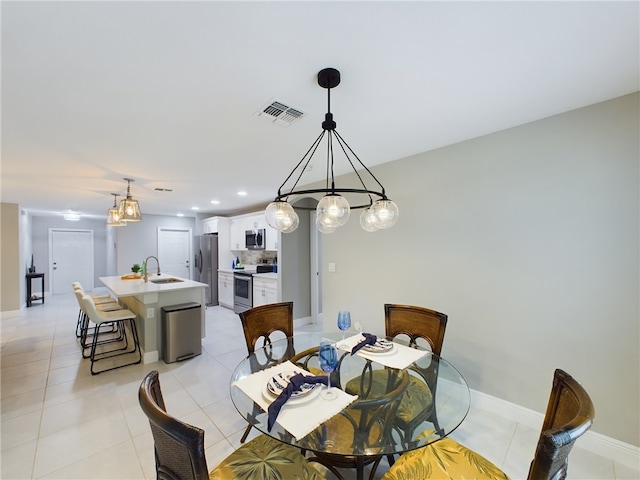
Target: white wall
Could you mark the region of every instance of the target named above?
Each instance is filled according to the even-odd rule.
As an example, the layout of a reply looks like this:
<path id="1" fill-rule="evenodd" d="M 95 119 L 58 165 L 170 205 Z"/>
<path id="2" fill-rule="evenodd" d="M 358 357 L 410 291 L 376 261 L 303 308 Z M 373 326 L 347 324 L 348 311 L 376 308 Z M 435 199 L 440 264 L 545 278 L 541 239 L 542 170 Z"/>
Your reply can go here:
<path id="1" fill-rule="evenodd" d="M 192 235 L 195 230 L 195 219 L 192 217 L 184 217 L 153 215 L 143 213 L 143 220 L 140 222 L 131 222 L 125 227 L 110 227 L 117 229 L 117 248 L 116 256 L 117 260 L 116 275 L 123 275 L 131 273 L 131 266 L 135 263 L 141 264 L 147 257 L 152 255 L 157 257 L 158 253 L 158 237 L 157 233 L 159 227 L 192 229 Z M 155 269 L 155 262 L 151 265 Z"/>
<path id="2" fill-rule="evenodd" d="M 422 305 L 450 315 L 442 353 L 463 373 L 471 388 L 544 413 L 555 367 L 565 369 L 586 387 L 595 402 L 596 420 L 592 430 L 634 445 L 640 445 L 639 216 L 639 94 L 634 94 L 401 160 L 372 169 L 401 210 L 398 224 L 390 230 L 370 233 L 360 230 L 356 213 L 346 226 L 323 238 L 324 308 L 325 327 L 334 330 L 337 310 L 351 310 L 353 321 L 364 323 L 369 331 L 384 333 L 383 303 Z M 337 264 L 336 274 L 326 272 L 329 261 Z"/>

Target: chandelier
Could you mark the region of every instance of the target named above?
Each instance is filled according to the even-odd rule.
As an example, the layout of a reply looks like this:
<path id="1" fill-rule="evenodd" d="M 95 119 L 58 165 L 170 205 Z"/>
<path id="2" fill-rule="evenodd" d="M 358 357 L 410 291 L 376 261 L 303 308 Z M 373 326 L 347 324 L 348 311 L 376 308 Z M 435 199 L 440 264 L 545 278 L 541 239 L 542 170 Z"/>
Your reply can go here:
<path id="1" fill-rule="evenodd" d="M 317 204 L 316 227 L 323 233 L 331 233 L 348 221 L 352 209 L 361 209 L 360 222 L 363 229 L 369 232 L 389 228 L 397 222 L 399 211 L 397 205 L 387 197 L 383 186 L 373 174 L 362 162 L 336 130 L 336 123 L 331 112 L 330 95 L 331 90 L 340 84 L 340 72 L 333 68 L 325 68 L 318 73 L 317 78 L 318 84 L 327 90 L 328 107 L 322 126 L 323 130 L 302 158 L 287 177 L 278 190 L 278 194 L 265 210 L 266 221 L 271 227 L 284 233 L 292 232 L 298 227 L 299 218 L 293 207 L 289 202 L 290 198 L 300 196 L 324 195 Z M 323 140 L 326 140 L 326 180 L 324 188 L 306 189 L 296 190 L 297 185 Z M 341 188 L 336 186 L 334 175 L 334 142 L 339 147 L 355 174 L 359 183 L 357 188 Z M 374 181 L 379 191 L 367 187 L 364 178 Z M 365 170 L 359 172 L 355 165 Z M 352 199 L 351 205 L 345 195 Z M 296 208 L 308 210 L 305 206 Z"/>
<path id="2" fill-rule="evenodd" d="M 113 207 L 108 209 L 106 221 L 106 226 L 127 226 L 126 222 L 122 221 L 119 212 L 119 208 L 117 204 L 117 198 L 120 194 L 111 193 L 114 197 L 114 202 Z"/>
<path id="3" fill-rule="evenodd" d="M 123 178 L 128 184 L 127 189 L 126 198 L 122 199 L 119 206 L 119 216 L 121 221 L 126 222 L 134 222 L 141 221 L 142 218 L 139 206 L 138 201 L 132 198 L 130 192 L 130 183 L 136 180 L 129 178 Z"/>

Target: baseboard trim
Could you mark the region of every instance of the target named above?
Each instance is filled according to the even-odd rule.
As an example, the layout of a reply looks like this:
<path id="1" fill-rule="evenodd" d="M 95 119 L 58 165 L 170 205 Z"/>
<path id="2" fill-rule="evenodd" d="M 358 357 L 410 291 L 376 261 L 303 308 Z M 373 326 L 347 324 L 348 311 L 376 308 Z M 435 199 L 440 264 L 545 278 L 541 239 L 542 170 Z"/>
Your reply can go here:
<path id="1" fill-rule="evenodd" d="M 637 469 L 640 464 L 640 448 L 590 430 L 578 441 L 580 447 L 597 454 L 614 460 L 631 468 Z M 535 429 L 540 430 L 543 422 L 544 414 L 512 403 L 472 389 L 471 394 L 471 400 L 473 405 L 481 409 Z"/>
<path id="2" fill-rule="evenodd" d="M 300 327 L 305 325 L 313 323 L 312 318 L 311 316 L 306 316 L 308 317 L 305 317 L 294 319 L 294 328 L 296 327 Z"/>
<path id="3" fill-rule="evenodd" d="M 21 315 L 21 310 L 14 310 L 10 311 L 4 311 L 0 312 L 0 319 L 6 319 L 18 317 Z M 23 307 L 26 308 L 26 305 L 23 304 Z"/>

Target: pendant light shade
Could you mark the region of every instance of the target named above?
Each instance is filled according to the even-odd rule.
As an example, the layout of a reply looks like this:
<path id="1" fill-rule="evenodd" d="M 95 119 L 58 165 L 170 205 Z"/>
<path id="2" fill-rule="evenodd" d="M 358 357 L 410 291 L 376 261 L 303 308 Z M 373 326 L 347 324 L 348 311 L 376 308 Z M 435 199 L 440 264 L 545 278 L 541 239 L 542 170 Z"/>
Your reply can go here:
<path id="1" fill-rule="evenodd" d="M 119 214 L 121 221 L 128 222 L 136 222 L 142 220 L 140 209 L 137 200 L 132 199 L 130 192 L 130 184 L 135 179 L 125 178 L 123 179 L 128 182 L 126 198 L 121 201 L 119 207 Z"/>
<path id="2" fill-rule="evenodd" d="M 122 221 L 120 216 L 119 209 L 117 202 L 117 198 L 120 194 L 111 193 L 114 197 L 114 203 L 112 208 L 108 209 L 106 221 L 106 226 L 126 226 L 126 222 Z"/>
<path id="3" fill-rule="evenodd" d="M 399 213 L 397 205 L 386 196 L 384 187 L 367 167 L 362 162 L 336 130 L 336 123 L 330 110 L 330 90 L 340 84 L 340 72 L 333 68 L 325 68 L 318 73 L 318 84 L 327 90 L 328 109 L 322 126 L 323 130 L 280 187 L 274 201 L 269 204 L 265 212 L 267 223 L 272 227 L 284 233 L 292 232 L 297 228 L 299 221 L 297 213 L 289 202 L 290 198 L 297 196 L 313 196 L 319 194 L 324 195 L 319 200 L 316 209 L 317 216 L 316 227 L 323 233 L 331 233 L 348 221 L 351 209 L 365 209 L 360 218 L 362 228 L 370 232 L 389 228 L 396 223 Z M 324 188 L 306 189 L 297 189 L 297 185 L 323 140 L 326 140 L 326 182 Z M 336 187 L 334 175 L 334 140 L 337 144 L 336 151 L 341 151 L 352 168 L 360 186 L 356 188 Z M 365 183 L 365 179 L 376 183 L 380 191 L 370 189 Z M 291 179 L 293 185 L 284 190 Z M 310 210 L 306 207 L 295 207 L 304 210 Z M 356 164 L 363 169 L 358 172 Z"/>

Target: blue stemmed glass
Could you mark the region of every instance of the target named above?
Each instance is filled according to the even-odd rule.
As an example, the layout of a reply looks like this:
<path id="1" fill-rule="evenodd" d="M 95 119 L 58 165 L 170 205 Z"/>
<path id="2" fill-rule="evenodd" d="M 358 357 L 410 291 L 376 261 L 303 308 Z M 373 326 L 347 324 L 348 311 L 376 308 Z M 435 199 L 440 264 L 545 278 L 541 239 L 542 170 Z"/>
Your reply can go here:
<path id="1" fill-rule="evenodd" d="M 351 327 L 351 317 L 349 311 L 340 311 L 338 314 L 337 323 L 338 327 L 343 333 L 343 342 L 346 334 L 345 332 Z"/>
<path id="2" fill-rule="evenodd" d="M 338 353 L 334 343 L 324 341 L 326 342 L 321 342 L 319 349 L 319 358 L 320 368 L 327 373 L 328 382 L 327 383 L 327 388 L 321 393 L 321 397 L 327 400 L 332 400 L 338 397 L 337 393 L 331 389 L 330 373 L 334 371 L 338 363 Z"/>

